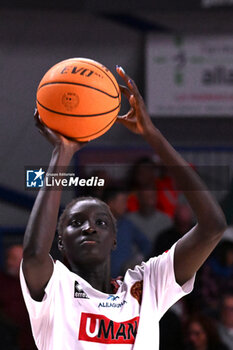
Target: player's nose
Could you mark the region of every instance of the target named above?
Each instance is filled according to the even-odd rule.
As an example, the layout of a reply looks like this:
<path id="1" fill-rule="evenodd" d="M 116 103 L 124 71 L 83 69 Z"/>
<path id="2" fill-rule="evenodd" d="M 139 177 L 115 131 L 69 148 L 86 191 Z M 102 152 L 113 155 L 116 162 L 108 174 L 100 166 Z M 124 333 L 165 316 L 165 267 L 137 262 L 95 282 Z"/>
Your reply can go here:
<path id="1" fill-rule="evenodd" d="M 96 230 L 93 224 L 92 222 L 91 224 L 91 222 L 87 220 L 84 224 L 82 230 L 84 232 L 89 234 L 97 232 L 96 231 Z"/>

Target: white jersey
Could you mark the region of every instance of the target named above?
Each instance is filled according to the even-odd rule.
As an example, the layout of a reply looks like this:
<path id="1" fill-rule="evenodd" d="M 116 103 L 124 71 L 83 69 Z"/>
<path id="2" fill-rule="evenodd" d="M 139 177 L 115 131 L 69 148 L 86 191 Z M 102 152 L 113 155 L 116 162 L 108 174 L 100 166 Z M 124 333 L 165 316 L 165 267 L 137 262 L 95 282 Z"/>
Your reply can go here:
<path id="1" fill-rule="evenodd" d="M 159 350 L 159 320 L 170 307 L 183 296 L 192 291 L 194 278 L 181 287 L 176 283 L 174 273 L 173 260 L 175 244 L 168 252 L 150 260 L 140 266 L 136 266 L 134 270 L 128 270 L 123 281 L 118 281 L 120 285 L 116 294 L 106 294 L 93 288 L 90 284 L 76 274 L 71 272 L 58 260 L 54 265 L 54 271 L 46 288 L 43 300 L 39 302 L 32 299 L 26 285 L 21 266 L 20 275 L 22 290 L 30 317 L 34 339 L 39 350 L 133 350 L 141 350 L 149 344 L 153 344 L 153 350 Z"/>

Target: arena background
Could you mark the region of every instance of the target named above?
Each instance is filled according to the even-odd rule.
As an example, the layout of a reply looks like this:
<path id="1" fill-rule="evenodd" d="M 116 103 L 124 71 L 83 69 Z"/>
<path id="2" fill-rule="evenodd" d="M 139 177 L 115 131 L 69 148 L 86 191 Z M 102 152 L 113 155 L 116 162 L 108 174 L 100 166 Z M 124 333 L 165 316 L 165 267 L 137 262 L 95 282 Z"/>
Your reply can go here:
<path id="1" fill-rule="evenodd" d="M 72 57 L 85 57 L 94 59 L 104 64 L 115 74 L 115 64 L 121 65 L 134 79 L 145 97 L 145 45 L 149 33 L 194 34 L 231 34 L 233 27 L 231 1 L 188 1 L 152 1 L 114 1 L 82 1 L 48 1 L 44 4 L 38 1 L 0 1 L 0 78 L 1 82 L 0 97 L 1 112 L 0 133 L 1 144 L 0 151 L 0 227 L 1 237 L 6 245 L 22 236 L 29 214 L 35 193 L 25 192 L 25 165 L 48 164 L 51 148 L 39 134 L 34 125 L 33 116 L 37 86 L 44 73 L 54 64 L 61 60 Z M 155 123 L 173 145 L 191 162 L 201 161 L 203 165 L 211 159 L 213 165 L 225 164 L 230 166 L 232 162 L 233 144 L 232 136 L 233 118 L 220 116 L 211 118 L 199 117 L 166 117 L 152 116 Z M 92 142 L 86 149 L 86 156 L 94 152 L 104 155 L 112 149 L 118 159 L 123 158 L 122 148 L 132 155 L 135 146 L 140 150 L 149 151 L 142 139 L 130 133 L 124 128 L 115 124 L 104 136 Z M 69 190 L 63 194 L 65 203 L 73 194 Z M 122 113 L 127 110 L 128 106 L 124 101 L 122 108 Z"/>

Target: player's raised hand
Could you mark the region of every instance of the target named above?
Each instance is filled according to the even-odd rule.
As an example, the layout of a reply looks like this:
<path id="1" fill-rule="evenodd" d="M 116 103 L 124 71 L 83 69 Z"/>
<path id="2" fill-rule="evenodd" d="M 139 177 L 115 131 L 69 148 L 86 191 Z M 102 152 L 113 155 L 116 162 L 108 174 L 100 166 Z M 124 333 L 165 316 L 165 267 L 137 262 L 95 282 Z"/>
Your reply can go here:
<path id="1" fill-rule="evenodd" d="M 41 119 L 37 109 L 35 109 L 34 117 L 35 123 L 36 126 L 41 134 L 54 146 L 64 146 L 65 148 L 69 148 L 74 153 L 83 147 L 87 142 L 80 142 L 74 139 L 68 138 L 53 130 L 46 126 Z"/>
<path id="2" fill-rule="evenodd" d="M 143 99 L 135 83 L 125 72 L 122 67 L 117 66 L 116 69 L 117 72 L 125 82 L 126 86 L 119 85 L 121 92 L 125 95 L 129 102 L 131 107 L 127 114 L 122 116 L 118 116 L 118 122 L 119 122 L 128 128 L 128 129 L 137 134 L 145 135 L 149 132 L 154 128 L 154 126 L 149 116 Z"/>

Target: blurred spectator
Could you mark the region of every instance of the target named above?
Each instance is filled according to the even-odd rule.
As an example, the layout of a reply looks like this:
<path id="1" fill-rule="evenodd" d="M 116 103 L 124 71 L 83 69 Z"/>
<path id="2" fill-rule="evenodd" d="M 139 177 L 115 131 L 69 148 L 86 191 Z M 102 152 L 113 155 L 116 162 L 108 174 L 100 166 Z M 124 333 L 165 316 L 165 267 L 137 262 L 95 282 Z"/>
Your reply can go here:
<path id="1" fill-rule="evenodd" d="M 172 227 L 165 231 L 161 232 L 161 233 L 157 238 L 154 243 L 153 252 L 152 250 L 152 255 L 156 256 L 161 254 L 165 251 L 171 248 L 172 245 L 191 229 L 194 224 L 194 220 L 193 213 L 189 205 L 187 204 L 178 204 L 176 208 L 176 210 L 174 218 L 174 223 Z"/>
<path id="2" fill-rule="evenodd" d="M 173 222 L 171 218 L 167 215 L 155 209 L 156 195 L 156 190 L 150 189 L 152 190 L 141 190 L 137 192 L 139 203 L 139 211 L 127 214 L 128 219 L 132 221 L 138 229 L 142 231 L 148 238 L 152 244 L 160 233 L 166 229 L 172 226 Z"/>
<path id="3" fill-rule="evenodd" d="M 167 168 L 160 164 L 154 162 L 151 158 L 147 157 L 142 157 L 135 163 L 131 169 L 129 179 L 129 189 L 133 191 L 129 196 L 127 205 L 130 212 L 134 212 L 139 210 L 139 200 L 137 195 L 137 191 L 142 190 L 152 190 L 155 188 L 157 189 L 156 196 L 156 200 L 154 203 L 155 208 L 165 213 L 172 218 L 173 218 L 178 199 L 178 193 L 175 189 L 175 185 L 173 180 L 169 173 Z"/>
<path id="4" fill-rule="evenodd" d="M 158 176 L 155 181 L 156 181 L 157 197 L 157 202 L 156 206 L 158 210 L 165 213 L 172 218 L 174 218 L 175 213 L 178 202 L 179 194 L 177 190 L 176 192 L 175 185 L 174 181 L 172 177 L 171 175 L 170 177 L 169 171 L 165 166 L 161 165 L 159 168 L 160 171 Z"/>
<path id="5" fill-rule="evenodd" d="M 113 277 L 116 277 L 120 275 L 124 275 L 125 271 L 129 268 L 133 268 L 136 264 L 140 264 L 149 254 L 151 248 L 150 243 L 144 234 L 140 232 L 134 224 L 125 217 L 127 206 L 127 194 L 117 189 L 117 188 L 106 188 L 103 199 L 109 206 L 113 214 L 117 220 L 117 249 L 112 252 L 111 262 L 112 274 Z"/>
<path id="6" fill-rule="evenodd" d="M 185 338 L 186 343 L 185 350 L 232 350 L 232 348 L 228 348 L 222 343 L 218 334 L 217 327 L 213 319 L 200 314 L 190 317 L 185 325 Z"/>
<path id="7" fill-rule="evenodd" d="M 8 324 L 15 328 L 17 332 L 17 345 L 19 350 L 32 350 L 36 349 L 32 336 L 29 318 L 24 301 L 22 295 L 19 278 L 19 271 L 20 263 L 22 259 L 23 249 L 21 245 L 13 245 L 8 248 L 6 252 L 5 267 L 5 271 L 0 272 L 0 307 L 2 319 L 4 319 L 6 324 Z"/>
<path id="8" fill-rule="evenodd" d="M 233 349 L 233 289 L 232 291 L 227 293 L 223 295 L 221 299 L 220 312 L 220 318 L 218 328 L 220 337 L 222 341 L 230 350 Z"/>
<path id="9" fill-rule="evenodd" d="M 227 239 L 223 239 L 209 258 L 203 266 L 199 273 L 198 272 L 197 286 L 196 290 L 198 294 L 197 297 L 199 298 L 200 306 L 205 312 L 214 317 L 217 317 L 218 312 L 219 300 L 226 290 L 233 290 L 233 242 Z"/>
<path id="10" fill-rule="evenodd" d="M 135 162 L 131 168 L 129 174 L 129 178 L 128 182 L 130 191 L 131 190 L 136 190 L 149 189 L 154 188 L 154 183 L 156 175 L 156 165 L 154 161 L 149 157 L 144 156 L 146 157 L 142 157 Z M 138 209 L 137 207 L 133 207 L 131 211 L 134 211 Z"/>

